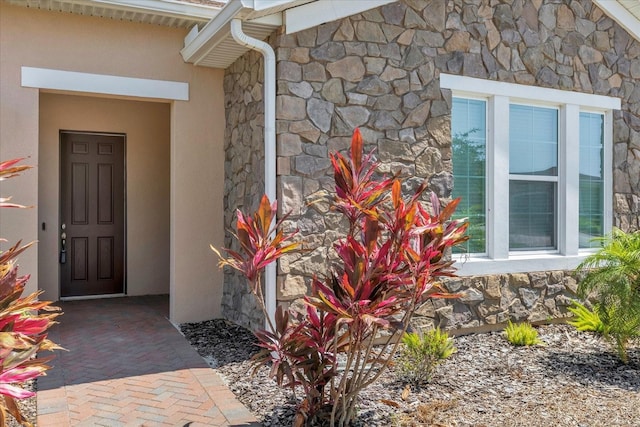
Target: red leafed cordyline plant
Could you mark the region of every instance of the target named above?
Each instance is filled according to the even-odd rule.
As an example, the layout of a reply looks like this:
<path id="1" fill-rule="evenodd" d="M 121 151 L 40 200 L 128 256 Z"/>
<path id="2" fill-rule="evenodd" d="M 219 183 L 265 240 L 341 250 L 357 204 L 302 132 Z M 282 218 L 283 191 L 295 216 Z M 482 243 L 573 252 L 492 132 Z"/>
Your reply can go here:
<path id="1" fill-rule="evenodd" d="M 43 350 L 51 351 L 60 347 L 47 339 L 47 329 L 55 323 L 54 318 L 61 314 L 58 308 L 51 306 L 51 302 L 38 300 L 39 292 L 33 293 L 26 297 L 21 297 L 29 276 L 18 277 L 17 267 L 15 258 L 32 244 L 23 245 L 19 242 L 5 251 L 0 251 L 0 393 L 0 425 L 6 425 L 8 412 L 21 424 L 27 426 L 31 425 L 21 412 L 15 400 L 32 397 L 36 394 L 17 385 L 45 374 L 50 367 L 46 364 L 53 357 L 36 358 L 37 352 Z M 16 164 L 24 159 L 16 159 L 0 163 L 0 181 L 16 176 L 30 167 Z M 0 208 L 24 208 L 24 206 L 10 202 L 9 198 L 0 198 Z"/>
<path id="2" fill-rule="evenodd" d="M 350 225 L 346 237 L 335 243 L 334 248 L 342 263 L 335 265 L 325 279 L 313 278 L 310 296 L 304 297 L 306 313 L 289 312 L 279 306 L 276 312 L 276 324 L 255 333 L 263 350 L 254 357 L 256 368 L 271 364 L 271 374 L 279 385 L 291 387 L 301 386 L 305 393 L 294 422 L 295 427 L 321 420 L 333 426 L 347 426 L 355 419 L 357 398 L 360 391 L 378 379 L 389 365 L 416 309 L 429 298 L 458 297 L 443 291 L 438 282 L 439 277 L 454 275 L 453 262 L 444 255 L 449 248 L 466 240 L 466 222 L 451 219 L 459 200 L 454 200 L 442 209 L 436 196 L 430 195 L 431 214 L 422 204 L 421 197 L 427 188 L 423 183 L 411 197 L 404 199 L 401 193 L 401 181 L 397 178 L 374 178 L 374 171 L 378 165 L 371 154 L 365 155 L 360 131 L 356 129 L 352 137 L 350 159 L 337 152 L 331 155 L 336 188 L 333 209 L 345 215 Z M 253 218 L 238 213 L 237 226 L 241 252 L 228 251 L 229 258 L 221 257 L 220 265 L 235 268 L 245 275 L 263 310 L 265 305 L 260 278 L 265 265 L 298 248 L 298 244 L 289 242 L 293 235 L 285 236 L 269 226 L 275 223 L 276 206 L 264 197 L 258 211 Z M 339 366 L 337 356 L 344 353 Z"/>

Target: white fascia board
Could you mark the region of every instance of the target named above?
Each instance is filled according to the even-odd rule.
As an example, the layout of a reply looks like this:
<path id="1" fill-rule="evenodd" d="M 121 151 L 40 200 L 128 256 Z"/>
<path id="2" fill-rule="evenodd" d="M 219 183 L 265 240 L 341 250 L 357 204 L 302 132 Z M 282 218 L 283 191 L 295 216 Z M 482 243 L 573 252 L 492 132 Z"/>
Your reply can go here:
<path id="1" fill-rule="evenodd" d="M 87 73 L 28 67 L 22 67 L 21 83 L 23 87 L 54 90 L 101 94 L 117 96 L 136 97 L 153 99 L 189 101 L 189 84 L 184 82 L 146 79 Z"/>
<path id="2" fill-rule="evenodd" d="M 251 19 L 244 22 L 263 25 L 270 26 L 276 28 L 282 26 L 283 20 L 282 13 L 276 13 L 269 15 L 260 17 L 255 19 Z"/>
<path id="3" fill-rule="evenodd" d="M 466 94 L 477 96 L 507 96 L 510 100 L 527 102 L 536 101 L 557 105 L 572 104 L 591 108 L 597 111 L 616 110 L 621 109 L 621 102 L 620 98 L 555 89 L 489 80 L 440 73 L 440 84 L 442 88 L 450 89 L 460 95 Z"/>
<path id="4" fill-rule="evenodd" d="M 285 11 L 285 18 L 286 34 L 290 34 L 353 15 L 388 4 L 396 2 L 397 0 L 322 0 L 291 8 Z"/>
<path id="5" fill-rule="evenodd" d="M 155 14 L 165 16 L 198 19 L 203 21 L 207 21 L 215 17 L 221 9 L 210 6 L 186 3 L 170 0 L 67 0 L 74 4 L 97 7 L 102 7 L 114 10 L 130 11 Z"/>
<path id="6" fill-rule="evenodd" d="M 296 0 L 253 0 L 253 10 L 259 11 L 289 4 L 294 2 Z"/>
<path id="7" fill-rule="evenodd" d="M 195 37 L 191 37 L 180 52 L 185 62 L 193 63 L 197 64 L 219 43 L 229 34 L 231 20 L 235 18 L 241 11 L 248 9 L 247 0 L 230 0 L 211 21 L 207 23 Z"/>
<path id="8" fill-rule="evenodd" d="M 594 3 L 610 17 L 613 19 L 633 36 L 638 40 L 640 40 L 640 20 L 621 4 L 616 0 L 593 0 Z"/>

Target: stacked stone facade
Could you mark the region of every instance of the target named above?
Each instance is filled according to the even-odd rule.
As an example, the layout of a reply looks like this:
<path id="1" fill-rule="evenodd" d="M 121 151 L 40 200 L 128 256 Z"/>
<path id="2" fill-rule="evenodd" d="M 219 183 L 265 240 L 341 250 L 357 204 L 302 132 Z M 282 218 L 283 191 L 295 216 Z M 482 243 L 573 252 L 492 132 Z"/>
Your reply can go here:
<path id="1" fill-rule="evenodd" d="M 309 252 L 285 257 L 279 264 L 278 301 L 290 304 L 306 292 L 313 274 L 325 272 L 331 256 L 331 245 L 340 235 L 341 221 L 322 199 L 333 190 L 328 152 L 347 149 L 353 129 L 358 126 L 382 162 L 381 173 L 401 171 L 409 191 L 425 179 L 443 201 L 449 200 L 453 185 L 450 135 L 451 91 L 440 88 L 439 73 L 443 73 L 622 98 L 622 110 L 614 112 L 614 225 L 626 230 L 637 229 L 640 200 L 640 43 L 588 0 L 449 0 L 445 1 L 404 0 L 290 35 L 278 34 L 272 39 L 277 58 L 278 195 L 283 211 L 293 212 L 284 227 L 300 229 L 300 236 Z M 509 319 L 537 321 L 564 316 L 569 299 L 574 297 L 575 281 L 569 272 L 558 271 L 461 278 L 446 284 L 453 291 L 465 291 L 467 296 L 457 301 L 429 301 L 420 311 L 419 325 L 433 324 L 455 329 L 502 323 Z M 258 198 L 247 185 L 244 198 Z M 238 95 L 227 91 L 228 103 Z M 233 171 L 227 171 L 228 180 L 234 181 Z M 228 70 L 227 78 L 238 74 Z"/>
<path id="2" fill-rule="evenodd" d="M 226 124 L 225 135 L 225 163 L 224 212 L 225 230 L 235 230 L 236 210 L 247 212 L 254 212 L 259 205 L 260 198 L 264 192 L 264 110 L 263 93 L 264 69 L 261 55 L 251 50 L 226 70 L 224 79 Z M 223 314 L 228 319 L 251 328 L 263 327 L 262 313 L 248 287 L 244 278 L 231 269 L 225 269 L 222 304 Z M 227 232 L 225 239 L 225 247 L 238 250 L 237 241 Z"/>

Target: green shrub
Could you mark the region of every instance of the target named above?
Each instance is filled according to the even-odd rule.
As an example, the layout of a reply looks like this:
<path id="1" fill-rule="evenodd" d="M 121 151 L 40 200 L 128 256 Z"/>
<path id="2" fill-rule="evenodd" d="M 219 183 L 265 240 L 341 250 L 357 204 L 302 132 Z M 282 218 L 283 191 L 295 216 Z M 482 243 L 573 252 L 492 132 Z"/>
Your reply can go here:
<path id="1" fill-rule="evenodd" d="M 567 322 L 570 325 L 575 326 L 577 330 L 582 331 L 595 332 L 603 335 L 605 331 L 605 327 L 597 312 L 590 310 L 582 304 L 574 300 L 572 304 L 568 309 L 575 316 Z"/>
<path id="2" fill-rule="evenodd" d="M 453 340 L 447 333 L 437 328 L 423 334 L 415 333 L 405 333 L 402 339 L 404 346 L 400 353 L 398 366 L 401 377 L 408 382 L 417 385 L 429 382 L 431 379 L 437 365 L 457 351 L 453 344 Z"/>
<path id="3" fill-rule="evenodd" d="M 580 297 L 585 298 L 589 297 L 595 300 L 596 311 L 604 326 L 604 336 L 614 343 L 620 359 L 624 363 L 629 362 L 626 349 L 630 341 L 640 337 L 640 232 L 626 233 L 618 229 L 614 229 L 610 236 L 598 239 L 602 245 L 601 249 L 589 256 L 577 267 L 577 271 L 584 275 L 578 286 L 578 293 Z"/>
<path id="4" fill-rule="evenodd" d="M 508 325 L 505 329 L 505 334 L 507 339 L 512 345 L 519 346 L 529 346 L 539 344 L 542 342 L 538 339 L 538 331 L 526 322 L 518 324 L 514 324 L 509 320 Z"/>

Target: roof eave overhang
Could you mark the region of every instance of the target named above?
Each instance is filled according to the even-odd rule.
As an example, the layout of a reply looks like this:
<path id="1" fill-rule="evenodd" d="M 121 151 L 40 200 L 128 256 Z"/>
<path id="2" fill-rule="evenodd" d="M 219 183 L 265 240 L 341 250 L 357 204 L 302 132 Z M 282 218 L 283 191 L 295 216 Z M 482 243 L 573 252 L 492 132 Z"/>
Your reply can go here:
<path id="1" fill-rule="evenodd" d="M 215 17 L 198 32 L 195 28 L 185 39 L 185 46 L 181 51 L 183 59 L 187 62 L 199 65 L 225 69 L 249 49 L 236 43 L 231 36 L 230 23 L 233 19 L 243 19 L 243 31 L 251 37 L 263 40 L 275 30 L 283 25 L 282 12 L 290 8 L 312 2 L 315 0 L 230 0 L 216 17 Z"/>
<path id="2" fill-rule="evenodd" d="M 200 4 L 179 2 L 172 0 L 159 0 L 142 2 L 138 0 L 66 0 L 75 3 L 82 3 L 98 5 L 119 10 L 126 10 L 150 13 L 153 13 L 158 15 L 196 19 L 204 21 L 208 21 L 214 18 L 222 8 L 217 8 Z"/>
<path id="3" fill-rule="evenodd" d="M 189 41 L 180 52 L 185 62 L 192 63 L 197 65 L 217 46 L 230 34 L 230 21 L 242 13 L 250 9 L 244 0 L 235 0 L 229 2 L 224 8 L 193 37 L 188 37 Z"/>

